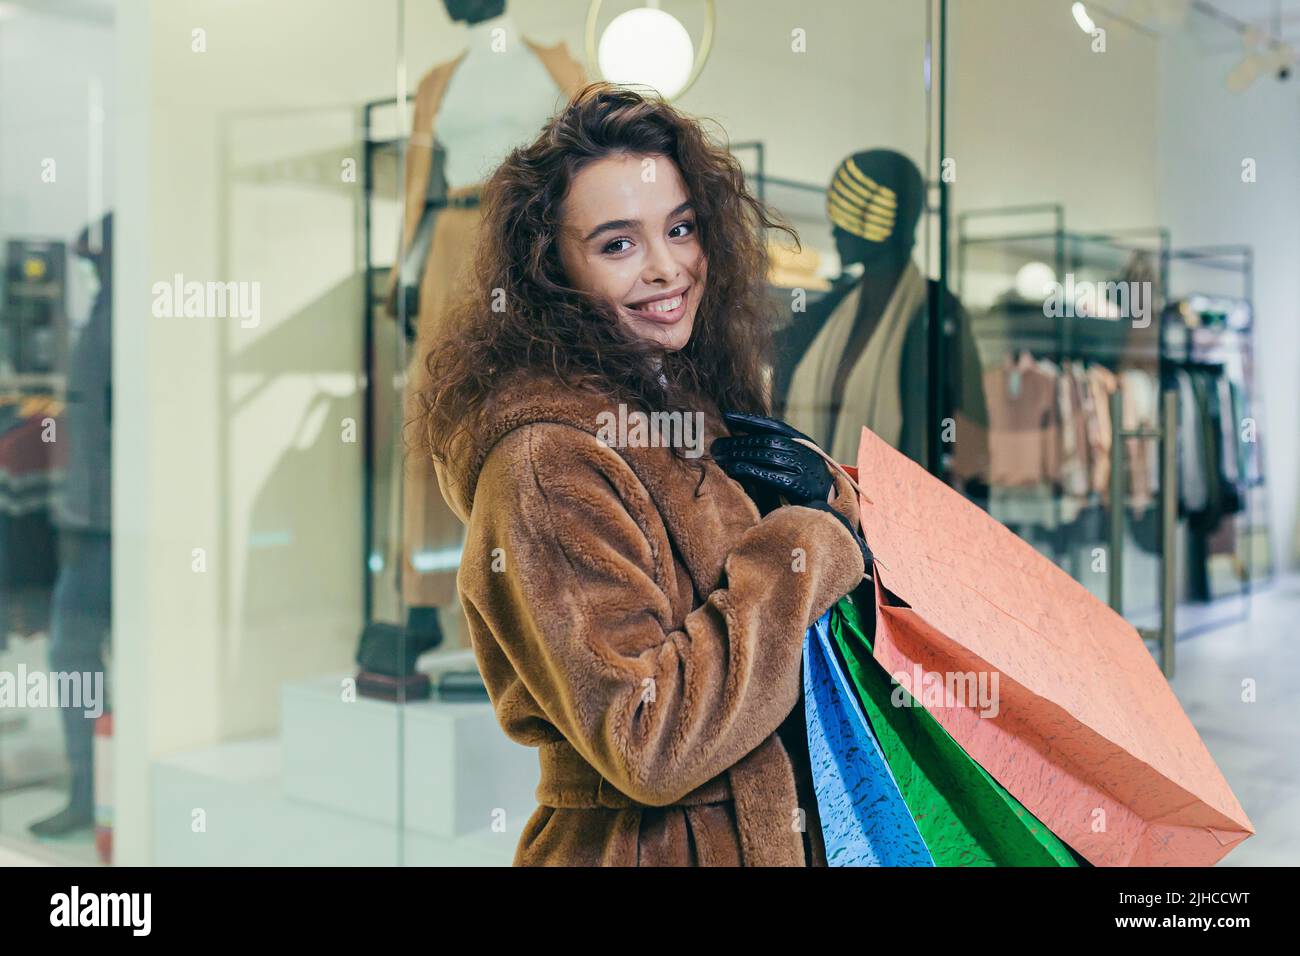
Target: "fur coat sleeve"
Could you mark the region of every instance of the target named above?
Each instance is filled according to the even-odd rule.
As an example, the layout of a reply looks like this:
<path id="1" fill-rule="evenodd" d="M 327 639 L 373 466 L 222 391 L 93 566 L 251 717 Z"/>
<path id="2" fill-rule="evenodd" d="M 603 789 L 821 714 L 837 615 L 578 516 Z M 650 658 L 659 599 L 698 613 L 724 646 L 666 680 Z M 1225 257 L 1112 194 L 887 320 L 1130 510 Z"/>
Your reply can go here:
<path id="1" fill-rule="evenodd" d="M 494 445 L 478 476 L 458 581 L 475 648 L 495 708 L 506 732 L 520 742 L 542 747 L 562 739 L 627 801 L 646 807 L 668 807 L 703 789 L 770 739 L 799 700 L 802 637 L 810 623 L 861 580 L 864 568 L 856 543 L 834 516 L 812 509 L 787 505 L 758 520 L 756 511 L 726 551 L 720 581 L 707 593 L 698 593 L 667 525 L 691 525 L 689 508 L 708 509 L 710 501 L 656 501 L 624 457 L 587 432 L 558 422 L 537 422 L 514 429 Z M 856 519 L 853 495 L 841 484 L 835 506 Z M 764 811 L 787 822 L 795 807 L 774 807 Z M 608 833 L 592 829 L 591 840 L 611 839 Z"/>

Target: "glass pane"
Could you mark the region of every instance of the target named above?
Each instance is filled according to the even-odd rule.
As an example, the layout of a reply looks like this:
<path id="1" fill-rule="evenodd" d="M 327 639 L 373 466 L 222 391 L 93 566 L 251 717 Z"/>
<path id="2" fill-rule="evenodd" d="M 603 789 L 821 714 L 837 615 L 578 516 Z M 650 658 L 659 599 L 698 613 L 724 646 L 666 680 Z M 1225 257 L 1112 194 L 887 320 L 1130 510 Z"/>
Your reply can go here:
<path id="1" fill-rule="evenodd" d="M 55 557 L 34 550 L 45 514 L 45 464 L 31 457 L 28 499 L 0 549 L 7 570 L 16 552 L 35 581 L 6 577 L 4 632 L 48 631 L 48 637 L 8 640 L 2 662 L 110 677 L 112 706 L 99 721 L 50 708 L 3 714 L 0 828 L 32 842 L 33 853 L 118 864 L 394 864 L 400 857 L 400 721 L 394 705 L 358 694 L 357 655 L 365 618 L 365 418 L 364 103 L 396 94 L 399 74 L 399 4 L 369 2 L 237 4 L 150 0 L 142 3 L 0 4 L 0 137 L 4 142 L 4 385 L 14 424 L 27 429 L 39 395 L 61 407 L 53 453 Z M 392 175 L 373 192 L 399 189 Z"/>
<path id="2" fill-rule="evenodd" d="M 1291 532 L 1294 494 L 1269 484 L 1261 453 L 1280 440 L 1282 461 L 1290 461 L 1290 441 L 1268 428 L 1268 397 L 1288 376 L 1259 355 L 1258 340 L 1282 333 L 1262 320 L 1264 308 L 1289 315 L 1288 299 L 1276 282 L 1291 269 L 1278 239 L 1294 209 L 1294 197 L 1257 178 L 1258 155 L 1286 155 L 1287 145 L 1270 138 L 1263 105 L 1287 94 L 1286 39 L 1262 9 L 1236 16 L 1208 5 L 1076 5 L 1071 9 L 1009 1 L 991 5 L 950 4 L 948 146 L 954 166 L 954 278 L 973 317 L 986 390 L 992 390 L 989 508 L 1094 591 L 1152 630 L 1176 616 L 1184 633 L 1246 617 L 1250 592 L 1269 578 Z M 1042 392 L 1045 428 L 1014 424 L 1028 410 L 1016 363 L 1032 360 L 1057 383 L 1063 365 L 1117 382 L 1124 436 L 1110 435 L 1099 402 L 1062 406 Z M 1124 489 L 1122 514 L 1111 514 L 1109 474 L 1115 446 Z M 1010 70 L 989 45 L 1032 35 Z M 1018 85 L 1026 70 L 1041 80 L 1034 97 L 1024 96 Z M 1070 135 L 1042 136 L 1068 110 Z M 1071 437 L 1073 407 L 1083 408 L 1083 434 Z M 1164 488 L 1162 447 L 1178 484 Z M 1171 395 L 1178 418 L 1164 419 L 1164 395 Z M 1170 534 L 1162 533 L 1167 498 Z"/>
<path id="3" fill-rule="evenodd" d="M 936 144 L 929 57 L 933 4 L 790 5 L 769 0 L 739 6 L 692 0 L 655 1 L 657 56 L 638 59 L 648 34 L 615 27 L 633 0 L 476 0 L 237 4 L 174 0 L 46 4 L 0 3 L 0 230 L 5 258 L 0 287 L 0 471 L 6 503 L 0 550 L 0 671 L 85 675 L 85 694 L 61 708 L 33 699 L 0 712 L 0 836 L 38 857 L 132 865 L 509 864 L 537 804 L 538 752 L 507 736 L 485 689 L 456 586 L 465 528 L 443 499 L 414 421 L 425 356 L 472 249 L 481 183 L 510 148 L 527 141 L 582 83 L 602 74 L 658 84 L 733 151 L 754 192 L 799 233 L 801 251 L 774 241 L 770 289 L 782 347 L 773 376 L 778 415 L 795 385 L 811 432 L 831 448 L 836 429 L 871 424 L 858 394 L 843 390 L 881 320 L 902 331 L 917 382 L 939 270 Z M 887 414 L 901 423 L 896 440 L 919 457 L 928 438 L 901 388 Z M 855 338 L 844 362 L 824 372 L 829 327 Z"/>
<path id="4" fill-rule="evenodd" d="M 830 448 L 831 430 L 810 418 L 843 408 L 846 433 L 864 424 L 861 401 L 840 392 L 809 349 L 824 326 L 868 331 L 892 302 L 891 320 L 923 340 L 934 260 L 931 142 L 927 69 L 930 6 L 874 0 L 852 4 L 809 4 L 797 10 L 774 0 L 737 5 L 675 0 L 652 3 L 521 0 L 479 2 L 405 3 L 404 55 L 409 99 L 404 126 L 407 168 L 418 155 L 419 176 L 407 180 L 407 243 L 374 245 L 372 269 L 385 275 L 399 262 L 417 289 L 398 304 L 415 318 L 410 336 L 397 338 L 394 367 L 406 369 L 406 396 L 386 390 L 387 377 L 377 375 L 376 399 L 394 416 L 421 379 L 424 358 L 455 293 L 479 225 L 479 187 L 511 148 L 531 141 L 544 122 L 586 80 L 609 76 L 675 93 L 674 104 L 707 123 L 743 166 L 751 189 L 797 231 L 803 249 L 796 251 L 774 234 L 770 291 L 781 333 L 773 384 L 778 415 L 794 372 L 799 371 L 801 427 Z M 408 752 L 421 757 L 406 764 L 406 863 L 436 863 L 452 859 L 508 865 L 537 804 L 537 751 L 507 737 L 481 687 L 473 700 L 478 667 L 454 584 L 464 533 L 421 464 L 409 465 L 400 493 L 390 486 L 397 469 L 381 449 L 372 467 L 374 527 L 397 528 L 372 536 L 371 618 L 404 625 L 410 651 L 436 646 L 418 666 L 434 683 L 430 701 L 410 701 L 403 710 Z M 831 215 L 827 192 L 837 175 L 844 185 L 842 229 Z M 641 32 L 623 36 L 624 15 L 642 18 Z M 868 289 L 861 309 L 844 305 L 852 289 Z M 924 444 L 922 422 L 907 419 L 917 447 Z M 431 192 L 430 165 L 446 179 Z M 392 333 L 375 317 L 375 340 Z M 923 349 L 910 356 L 924 375 Z M 439 727 L 456 727 L 456 733 L 433 736 Z M 856 459 L 856 439 L 842 461 Z M 893 217 L 883 233 L 876 219 Z"/>
<path id="5" fill-rule="evenodd" d="M 22 846 L 50 840 L 41 856 L 93 864 L 110 814 L 97 761 L 112 731 L 109 686 L 112 556 L 112 504 L 109 485 L 115 154 L 119 139 L 120 89 L 114 74 L 115 26 L 110 5 L 81 5 L 76 11 L 7 2 L 0 9 L 0 284 L 0 840 Z"/>
<path id="6" fill-rule="evenodd" d="M 946 156 L 953 164 L 953 279 L 973 324 L 988 407 L 989 457 L 978 492 L 987 509 L 1135 624 L 1176 691 L 1242 802 L 1257 812 L 1284 812 L 1283 787 L 1261 781 L 1256 768 L 1293 775 L 1258 746 L 1282 717 L 1254 707 L 1246 675 L 1275 668 L 1289 653 L 1293 599 L 1267 585 L 1295 556 L 1297 443 L 1286 417 L 1294 408 L 1297 329 L 1295 318 L 1297 140 L 1294 124 L 1277 120 L 1295 114 L 1295 10 L 1289 3 L 1039 3 L 1032 0 L 949 3 Z M 1232 856 L 1235 863 L 1279 862 L 1277 841 L 1257 840 Z"/>

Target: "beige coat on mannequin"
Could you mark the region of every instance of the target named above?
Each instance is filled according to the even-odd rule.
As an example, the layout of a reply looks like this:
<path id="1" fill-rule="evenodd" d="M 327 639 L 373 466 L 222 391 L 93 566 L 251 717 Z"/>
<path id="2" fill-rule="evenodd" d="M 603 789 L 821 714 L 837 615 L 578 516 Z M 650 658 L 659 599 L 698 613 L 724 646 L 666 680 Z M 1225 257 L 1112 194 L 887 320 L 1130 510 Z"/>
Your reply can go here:
<path id="1" fill-rule="evenodd" d="M 419 289 L 420 312 L 406 380 L 404 420 L 409 426 L 403 430 L 407 445 L 417 446 L 419 437 L 411 425 L 421 412 L 414 398 L 428 381 L 424 360 L 440 331 L 448 305 L 456 295 L 478 231 L 479 213 L 476 208 L 444 208 L 438 215 Z M 421 571 L 414 568 L 412 558 L 418 552 L 447 553 L 460 543 L 461 527 L 439 494 L 430 461 L 422 454 L 405 455 L 402 507 L 402 594 L 404 606 L 452 607 L 455 595 L 455 570 Z M 423 210 L 430 172 L 437 114 L 461 56 L 433 68 L 423 78 L 416 92 L 412 131 L 406 155 L 404 220 L 398 261 L 412 242 Z M 537 56 L 563 96 L 569 97 L 586 83 L 582 66 L 570 56 L 564 43 L 546 47 L 524 40 L 525 45 Z M 389 313 L 396 315 L 397 269 L 393 270 L 387 294 Z M 453 197 L 477 192 L 477 186 L 450 190 Z"/>
<path id="2" fill-rule="evenodd" d="M 436 473 L 447 501 L 469 528 L 457 582 L 475 653 L 499 721 L 511 739 L 539 749 L 538 807 L 524 827 L 515 865 L 824 865 L 825 859 L 808 764 L 801 700 L 801 648 L 808 625 L 863 578 L 863 558 L 851 534 L 827 512 L 787 505 L 762 518 L 744 490 L 707 457 L 708 446 L 726 431 L 714 408 L 705 412 L 703 476 L 665 447 L 615 447 L 598 439 L 601 412 L 615 412 L 606 398 L 565 388 L 542 373 L 519 373 L 489 407 L 482 452 L 458 454 Z M 842 477 L 832 504 L 857 524 L 857 500 Z"/>

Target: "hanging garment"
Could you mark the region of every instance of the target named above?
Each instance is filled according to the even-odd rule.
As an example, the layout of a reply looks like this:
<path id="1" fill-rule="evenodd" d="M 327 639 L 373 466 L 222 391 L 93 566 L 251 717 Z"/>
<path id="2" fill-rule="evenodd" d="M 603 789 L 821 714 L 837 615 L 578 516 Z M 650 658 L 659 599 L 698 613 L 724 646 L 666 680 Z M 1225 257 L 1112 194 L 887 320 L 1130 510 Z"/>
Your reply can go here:
<path id="1" fill-rule="evenodd" d="M 1109 503 L 1109 492 L 1113 431 L 1110 405 L 1111 397 L 1118 387 L 1118 380 L 1112 372 L 1103 366 L 1094 364 L 1088 367 L 1087 374 L 1090 413 L 1088 423 L 1088 438 L 1090 449 L 1090 483 L 1092 490 L 1099 494 L 1104 504 Z"/>
<path id="2" fill-rule="evenodd" d="M 1151 439 L 1130 437 L 1125 439 L 1125 453 L 1128 466 L 1128 505 L 1135 519 L 1140 519 L 1154 503 L 1154 497 L 1159 486 L 1159 461 Z M 1126 369 L 1120 373 L 1120 387 L 1122 398 L 1122 429 L 1127 430 L 1153 430 L 1157 427 L 1159 398 L 1155 377 L 1149 372 L 1139 369 Z"/>
<path id="3" fill-rule="evenodd" d="M 917 827 L 937 866 L 1077 866 L 1076 860 L 1068 848 L 985 771 L 970 758 L 917 699 L 908 694 L 873 660 L 871 637 L 877 602 L 885 603 L 892 599 L 877 586 L 869 593 L 865 587 L 839 601 L 830 618 L 830 633 L 854 686 L 854 690 Z"/>
<path id="4" fill-rule="evenodd" d="M 897 784 L 833 650 L 829 631 L 833 608 L 823 613 L 809 630 L 804 646 L 803 666 L 808 750 L 828 866 L 934 866 L 933 860 L 900 793 Z"/>
<path id="5" fill-rule="evenodd" d="M 1026 353 L 1014 360 L 1009 355 L 1007 361 L 986 371 L 984 379 L 989 418 L 990 486 L 1006 488 L 1036 488 L 1055 483 L 1060 473 L 1060 414 L 1057 396 L 1057 377 L 1044 369 Z"/>
<path id="6" fill-rule="evenodd" d="M 830 394 L 857 318 L 860 286 L 855 286 L 842 300 L 813 341 L 794 372 L 786 405 L 786 421 L 811 437 L 837 460 L 849 461 L 855 453 L 860 428 L 866 425 L 896 446 L 900 441 L 902 425 L 901 374 L 902 354 L 909 327 L 925 300 L 927 288 L 923 277 L 913 262 L 908 262 L 872 334 L 847 375 L 842 401 L 837 407 Z"/>
<path id="7" fill-rule="evenodd" d="M 1207 499 L 1205 476 L 1206 464 L 1202 457 L 1204 447 L 1200 437 L 1202 427 L 1201 412 L 1192 388 L 1191 376 L 1184 369 L 1174 372 L 1178 393 L 1179 411 L 1177 453 L 1177 460 L 1179 479 L 1179 507 L 1182 514 L 1200 513 L 1205 507 Z"/>
<path id="8" fill-rule="evenodd" d="M 5 403 L 7 426 L 0 434 L 0 649 L 4 648 L 11 630 L 26 635 L 49 629 L 52 592 L 58 570 L 57 531 L 53 518 L 54 497 L 63 477 L 53 454 L 62 446 L 49 439 L 51 426 L 64 411 L 61 402 L 44 397 L 29 398 L 13 397 Z"/>
<path id="9" fill-rule="evenodd" d="M 1189 512 L 1189 526 L 1197 532 L 1210 532 L 1219 524 L 1229 499 L 1222 473 L 1222 424 L 1217 398 L 1217 379 L 1215 373 L 1196 368 L 1190 375 L 1193 396 L 1199 417 L 1199 426 L 1194 437 L 1199 446 L 1199 459 L 1202 464 L 1202 476 L 1205 488 L 1204 507 Z"/>
<path id="10" fill-rule="evenodd" d="M 1218 377 L 1217 382 L 1218 389 L 1216 397 L 1222 429 L 1221 434 L 1222 449 L 1220 466 L 1224 484 L 1224 511 L 1229 514 L 1237 514 L 1245 508 L 1245 489 L 1241 435 L 1242 420 L 1238 417 L 1234 400 L 1234 388 L 1227 374 Z"/>
<path id="11" fill-rule="evenodd" d="M 1061 496 L 1061 515 L 1064 522 L 1073 522 L 1086 504 L 1089 490 L 1089 468 L 1086 411 L 1076 369 L 1077 363 L 1066 361 L 1057 377 L 1057 395 L 1060 422 L 1061 450 L 1059 481 Z"/>

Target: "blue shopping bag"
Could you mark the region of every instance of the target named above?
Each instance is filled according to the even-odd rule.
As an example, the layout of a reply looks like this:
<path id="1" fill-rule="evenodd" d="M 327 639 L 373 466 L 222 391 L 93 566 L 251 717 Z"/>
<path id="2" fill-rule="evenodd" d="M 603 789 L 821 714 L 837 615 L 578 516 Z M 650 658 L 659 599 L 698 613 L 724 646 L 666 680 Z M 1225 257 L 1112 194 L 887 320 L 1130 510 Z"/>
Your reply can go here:
<path id="1" fill-rule="evenodd" d="M 819 618 L 806 634 L 803 653 L 805 711 L 811 770 L 829 866 L 934 866 L 933 860 L 922 839 L 849 682 L 832 649 L 829 623 L 834 607 Z"/>

